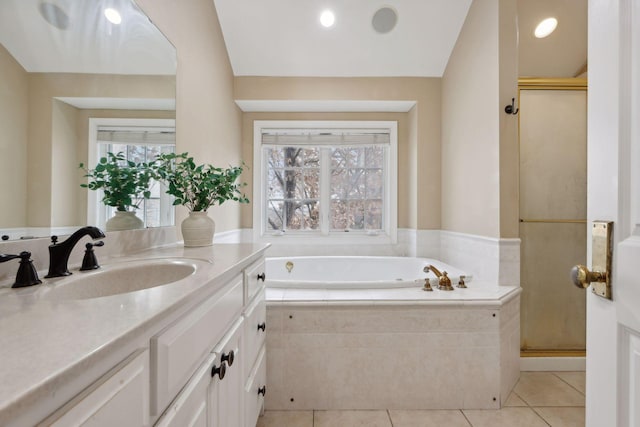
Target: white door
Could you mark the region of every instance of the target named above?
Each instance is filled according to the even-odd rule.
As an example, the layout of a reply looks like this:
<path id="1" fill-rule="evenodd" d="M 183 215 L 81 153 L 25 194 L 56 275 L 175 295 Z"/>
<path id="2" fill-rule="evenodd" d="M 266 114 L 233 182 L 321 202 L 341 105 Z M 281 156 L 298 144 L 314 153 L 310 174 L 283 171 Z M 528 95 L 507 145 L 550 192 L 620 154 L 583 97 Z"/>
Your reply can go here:
<path id="1" fill-rule="evenodd" d="M 614 220 L 613 285 L 613 300 L 604 300 L 587 289 L 587 380 L 586 413 L 587 427 L 640 427 L 640 279 L 636 269 L 640 264 L 640 0 L 589 0 L 589 47 L 588 158 L 588 220 Z M 587 258 L 590 261 L 591 240 L 590 236 Z"/>

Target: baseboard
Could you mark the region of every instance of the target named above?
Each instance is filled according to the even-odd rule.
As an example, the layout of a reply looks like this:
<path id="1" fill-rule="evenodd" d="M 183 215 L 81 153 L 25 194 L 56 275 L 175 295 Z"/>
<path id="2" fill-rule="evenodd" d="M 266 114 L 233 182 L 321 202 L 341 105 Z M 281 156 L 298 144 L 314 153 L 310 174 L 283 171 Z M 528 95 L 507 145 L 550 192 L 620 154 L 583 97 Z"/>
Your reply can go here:
<path id="1" fill-rule="evenodd" d="M 543 357 L 528 356 L 524 357 L 520 357 L 520 371 L 585 371 L 586 367 L 586 359 L 584 356 L 568 357 Z"/>

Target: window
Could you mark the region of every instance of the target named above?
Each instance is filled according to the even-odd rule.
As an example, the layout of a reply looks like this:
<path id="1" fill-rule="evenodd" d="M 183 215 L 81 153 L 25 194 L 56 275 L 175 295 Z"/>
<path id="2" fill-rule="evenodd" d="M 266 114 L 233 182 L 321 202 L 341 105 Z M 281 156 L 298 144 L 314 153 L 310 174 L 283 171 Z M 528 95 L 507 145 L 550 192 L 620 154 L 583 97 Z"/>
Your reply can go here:
<path id="1" fill-rule="evenodd" d="M 137 163 L 142 162 L 149 162 L 155 159 L 159 154 L 175 152 L 175 121 L 167 119 L 90 119 L 90 150 L 89 167 L 94 168 L 99 158 L 106 156 L 108 152 L 125 154 L 126 159 Z M 141 199 L 136 215 L 144 221 L 145 227 L 154 227 L 174 225 L 174 211 L 172 197 L 166 194 L 164 186 L 157 182 L 152 182 L 150 199 Z M 115 207 L 106 206 L 99 201 L 103 198 L 101 192 L 90 191 L 88 215 L 89 222 L 104 226 L 105 222 L 114 215 Z"/>
<path id="2" fill-rule="evenodd" d="M 263 238 L 286 236 L 325 237 L 376 237 L 380 240 L 395 241 L 396 223 L 396 172 L 397 122 L 285 122 L 255 121 L 254 126 L 255 135 L 254 166 L 254 233 Z"/>

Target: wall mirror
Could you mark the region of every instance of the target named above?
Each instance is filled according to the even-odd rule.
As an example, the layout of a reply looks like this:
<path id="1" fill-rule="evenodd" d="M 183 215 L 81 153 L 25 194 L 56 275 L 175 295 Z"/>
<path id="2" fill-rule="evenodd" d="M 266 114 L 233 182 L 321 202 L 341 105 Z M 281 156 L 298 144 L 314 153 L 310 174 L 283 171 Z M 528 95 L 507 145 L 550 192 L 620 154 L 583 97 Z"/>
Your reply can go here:
<path id="1" fill-rule="evenodd" d="M 40 237 L 59 234 L 87 223 L 87 191 L 79 187 L 84 178 L 78 163 L 90 164 L 90 119 L 101 118 L 113 120 L 158 119 L 175 123 L 175 94 L 176 50 L 133 0 L 3 0 L 0 4 L 0 163 L 0 234 L 9 238 Z"/>

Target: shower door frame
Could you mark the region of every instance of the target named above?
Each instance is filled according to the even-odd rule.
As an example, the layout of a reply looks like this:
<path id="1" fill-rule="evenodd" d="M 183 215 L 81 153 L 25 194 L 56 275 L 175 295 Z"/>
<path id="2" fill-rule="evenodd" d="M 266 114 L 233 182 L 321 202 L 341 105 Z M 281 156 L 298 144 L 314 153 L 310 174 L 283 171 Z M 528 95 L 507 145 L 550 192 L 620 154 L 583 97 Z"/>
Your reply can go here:
<path id="1" fill-rule="evenodd" d="M 518 78 L 518 100 L 517 105 L 521 106 L 521 90 L 542 90 L 547 91 L 551 90 L 566 91 L 581 91 L 588 92 L 588 78 L 575 77 L 571 78 Z M 521 357 L 578 357 L 583 358 L 587 355 L 585 349 L 531 349 L 521 348 Z M 542 220 L 530 218 L 523 218 L 519 212 L 519 223 L 539 223 L 574 224 L 585 224 L 586 228 L 587 219 L 550 219 Z M 520 154 L 520 119 L 521 115 L 518 115 L 518 149 Z M 519 193 L 520 195 L 520 183 L 518 183 Z"/>

